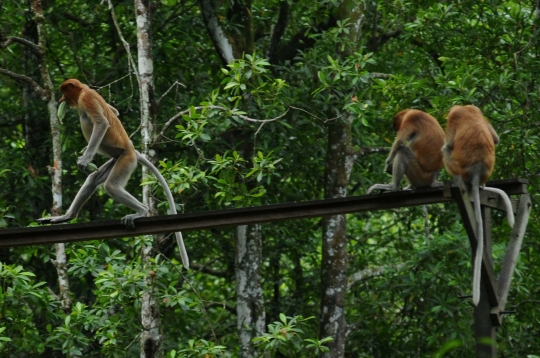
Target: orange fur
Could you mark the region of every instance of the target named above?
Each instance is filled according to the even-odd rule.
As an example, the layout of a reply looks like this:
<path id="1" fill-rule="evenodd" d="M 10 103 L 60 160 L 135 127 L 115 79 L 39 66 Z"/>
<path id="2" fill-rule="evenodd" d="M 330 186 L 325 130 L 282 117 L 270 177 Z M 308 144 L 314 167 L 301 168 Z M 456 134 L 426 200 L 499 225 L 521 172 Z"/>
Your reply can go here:
<path id="1" fill-rule="evenodd" d="M 395 115 L 393 122 L 394 129 L 398 131 L 392 150 L 402 147 L 408 140 L 408 147 L 413 152 L 418 164 L 418 168 L 412 173 L 405 174 L 407 178 L 413 187 L 429 186 L 433 181 L 433 172 L 440 171 L 443 167 L 442 154 L 440 150 L 444 143 L 444 131 L 436 119 L 429 114 L 419 110 L 413 109 L 406 109 Z"/>
<path id="2" fill-rule="evenodd" d="M 465 106 L 456 106 L 452 107 L 448 115 L 446 131 L 446 146 L 452 154 L 444 156 L 444 163 L 448 172 L 452 175 L 461 175 L 463 179 L 466 183 L 470 183 L 471 179 L 470 172 L 473 165 L 482 163 L 482 169 L 480 175 L 480 185 L 484 184 L 490 176 L 493 170 L 495 162 L 495 145 L 499 143 L 499 138 L 489 123 L 480 110 L 476 107 L 471 105 Z"/>
<path id="3" fill-rule="evenodd" d="M 495 146 L 499 141 L 497 134 L 479 109 L 474 106 L 469 105 L 452 107 L 448 115 L 445 140 L 442 150 L 444 163 L 448 172 L 453 175 L 461 175 L 464 181 L 468 186 L 473 201 L 476 223 L 477 245 L 474 258 L 473 271 L 473 305 L 478 305 L 480 299 L 481 269 L 484 246 L 484 232 L 479 190 L 481 186 L 485 183 L 492 173 L 495 162 Z M 508 198 L 506 203 L 511 203 Z M 507 210 L 511 210 L 510 206 Z"/>
<path id="4" fill-rule="evenodd" d="M 444 132 L 437 120 L 427 113 L 414 109 L 407 109 L 395 114 L 393 121 L 393 128 L 398 132 L 385 165 L 385 171 L 393 175 L 392 184 L 374 184 L 367 190 L 368 195 L 375 190 L 381 190 L 396 191 L 400 190 L 400 183 L 404 176 L 410 184 L 410 189 L 441 186 L 437 179 L 440 171 L 443 167 L 442 154 L 440 149 L 444 143 Z"/>
<path id="5" fill-rule="evenodd" d="M 98 121 L 107 120 L 109 127 L 101 142 L 99 150 L 100 153 L 109 157 L 117 157 L 118 153 L 118 149 L 130 151 L 135 150 L 122 124 L 113 111 L 99 93 L 79 81 L 75 79 L 69 79 L 62 84 L 60 88 L 63 95 L 59 102 L 66 101 L 69 106 L 77 108 L 81 116 L 86 113 L 89 120 L 94 124 Z M 92 128 L 81 123 L 84 136 L 88 142 L 92 133 Z"/>

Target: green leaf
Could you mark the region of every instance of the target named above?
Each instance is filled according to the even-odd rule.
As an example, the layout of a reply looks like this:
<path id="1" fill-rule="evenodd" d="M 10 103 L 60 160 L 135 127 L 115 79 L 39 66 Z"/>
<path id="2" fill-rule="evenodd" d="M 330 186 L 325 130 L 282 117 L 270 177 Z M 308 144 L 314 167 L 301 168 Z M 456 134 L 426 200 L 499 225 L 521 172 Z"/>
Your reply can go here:
<path id="1" fill-rule="evenodd" d="M 58 108 L 57 113 L 58 118 L 60 122 L 61 125 L 63 120 L 65 116 L 65 112 L 66 102 L 64 101 L 62 102 L 61 102 Z"/>

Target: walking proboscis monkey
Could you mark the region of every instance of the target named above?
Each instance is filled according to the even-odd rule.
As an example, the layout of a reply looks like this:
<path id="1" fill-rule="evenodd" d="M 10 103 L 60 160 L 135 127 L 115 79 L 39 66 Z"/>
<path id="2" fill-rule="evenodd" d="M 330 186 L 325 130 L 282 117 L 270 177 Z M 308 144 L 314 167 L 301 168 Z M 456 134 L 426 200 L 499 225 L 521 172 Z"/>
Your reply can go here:
<path id="1" fill-rule="evenodd" d="M 472 197 L 477 225 L 477 245 L 474 262 L 473 281 L 473 304 L 477 306 L 480 299 L 480 291 L 481 269 L 484 241 L 483 224 L 482 219 L 479 190 L 481 186 L 486 190 L 500 194 L 506 206 L 507 216 L 510 225 L 514 226 L 514 216 L 510 200 L 504 191 L 494 188 L 487 188 L 483 186 L 493 171 L 495 160 L 495 147 L 499 142 L 499 137 L 491 125 L 483 115 L 479 108 L 471 105 L 452 107 L 448 115 L 445 138 L 445 143 L 442 149 L 444 164 L 448 172 L 452 175 L 461 175 L 467 185 Z"/>
<path id="2" fill-rule="evenodd" d="M 437 187 L 443 185 L 436 180 L 443 167 L 442 154 L 440 150 L 444 143 L 444 131 L 436 119 L 427 113 L 414 109 L 405 109 L 394 116 L 393 127 L 397 134 L 389 155 L 386 160 L 385 171 L 393 175 L 392 184 L 376 184 L 370 187 L 367 194 L 375 190 L 400 191 L 400 181 L 405 177 L 409 183 L 408 189 L 431 187 Z"/>
<path id="3" fill-rule="evenodd" d="M 105 190 L 115 200 L 133 209 L 137 213 L 127 215 L 121 219 L 122 224 L 134 229 L 134 222 L 136 218 L 148 216 L 148 207 L 141 203 L 124 188 L 131 174 L 139 163 L 147 167 L 157 178 L 167 198 L 171 214 L 177 213 L 173 197 L 166 181 L 156 167 L 135 149 L 118 117 L 118 113 L 115 108 L 107 104 L 105 100 L 96 92 L 76 79 L 67 79 L 60 87 L 63 96 L 59 100 L 60 104 L 65 101 L 67 105 L 78 109 L 83 134 L 88 143 L 83 155 L 77 159 L 77 166 L 81 171 L 85 171 L 92 161 L 97 152 L 111 159 L 89 175 L 67 211 L 63 216 L 41 218 L 37 221 L 42 224 L 50 223 L 55 224 L 69 221 L 75 218 L 84 204 L 94 192 L 99 185 L 103 184 Z M 184 267 L 189 268 L 189 261 L 181 233 L 176 231 L 176 239 Z"/>

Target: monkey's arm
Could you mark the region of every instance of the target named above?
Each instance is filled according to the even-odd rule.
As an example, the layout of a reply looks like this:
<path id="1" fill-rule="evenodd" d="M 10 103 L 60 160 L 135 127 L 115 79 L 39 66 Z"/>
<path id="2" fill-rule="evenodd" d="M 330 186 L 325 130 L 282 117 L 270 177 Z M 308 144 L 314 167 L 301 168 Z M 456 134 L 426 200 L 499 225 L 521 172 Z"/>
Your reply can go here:
<path id="1" fill-rule="evenodd" d="M 118 118 L 119 114 L 119 113 L 117 109 L 111 105 L 109 104 L 107 104 L 109 107 L 114 113 Z"/>
<path id="2" fill-rule="evenodd" d="M 110 125 L 105 117 L 101 117 L 94 119 L 93 124 L 92 133 L 85 151 L 83 155 L 78 158 L 77 165 L 81 171 L 85 171 L 87 167 L 92 161 Z"/>
<path id="3" fill-rule="evenodd" d="M 404 143 L 404 141 L 399 138 L 396 138 L 390 151 L 389 155 L 386 160 L 385 165 L 384 171 L 390 174 L 392 174 L 393 164 L 394 161 L 398 151 L 403 147 Z"/>
<path id="4" fill-rule="evenodd" d="M 404 127 L 400 129 L 393 144 L 389 155 L 386 160 L 385 167 L 385 171 L 392 175 L 392 169 L 393 163 L 398 152 L 401 149 L 405 146 L 405 142 L 409 140 L 415 136 L 414 130 L 405 125 Z"/>
<path id="5" fill-rule="evenodd" d="M 496 145 L 498 145 L 500 141 L 499 137 L 492 125 L 488 122 L 488 128 L 493 138 L 495 146 Z"/>

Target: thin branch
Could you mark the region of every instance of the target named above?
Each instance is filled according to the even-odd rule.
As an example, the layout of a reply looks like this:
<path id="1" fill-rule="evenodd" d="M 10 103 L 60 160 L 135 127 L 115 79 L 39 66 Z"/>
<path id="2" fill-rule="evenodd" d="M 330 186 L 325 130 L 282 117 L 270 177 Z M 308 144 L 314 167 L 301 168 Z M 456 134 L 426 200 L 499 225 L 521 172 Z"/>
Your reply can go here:
<path id="1" fill-rule="evenodd" d="M 388 79 L 392 77 L 394 75 L 390 74 L 380 73 L 373 72 L 375 73 L 371 73 L 372 78 L 379 78 Z"/>
<path id="2" fill-rule="evenodd" d="M 224 111 L 230 111 L 232 115 L 237 116 L 242 119 L 246 121 L 258 123 L 266 123 L 270 122 L 275 121 L 283 117 L 288 113 L 289 109 L 288 109 L 281 115 L 277 117 L 270 119 L 255 119 L 238 113 L 232 112 L 232 110 L 228 108 L 221 106 L 211 105 L 206 106 L 200 106 L 192 107 L 196 110 L 209 109 L 216 109 Z M 166 132 L 173 122 L 179 118 L 183 115 L 188 113 L 192 110 L 190 108 L 176 114 L 176 115 L 170 118 L 164 125 L 163 129 L 156 138 L 157 139 L 164 136 Z"/>
<path id="3" fill-rule="evenodd" d="M 341 118 L 343 116 L 340 116 L 328 119 L 323 119 L 313 114 L 308 111 L 298 107 L 290 106 L 289 107 L 289 108 L 298 110 L 304 112 L 309 115 L 319 120 L 324 124 L 331 121 Z"/>
<path id="4" fill-rule="evenodd" d="M 31 78 L 24 75 L 18 74 L 2 68 L 0 68 L 0 74 L 3 74 L 12 78 L 18 81 L 27 83 L 29 85 L 35 90 L 42 99 L 42 100 L 46 101 L 48 100 L 48 96 L 47 94 L 41 86 L 32 79 Z"/>
<path id="5" fill-rule="evenodd" d="M 110 87 L 113 84 L 118 82 L 131 75 L 132 74 L 127 74 L 122 77 L 107 84 L 100 87 L 95 88 L 96 91 L 100 91 L 102 89 L 106 87 Z"/>
<path id="6" fill-rule="evenodd" d="M 277 117 L 270 119 L 265 119 L 263 120 L 259 119 L 255 119 L 236 113 L 232 113 L 232 114 L 241 118 L 247 121 L 259 123 L 266 123 L 270 122 L 275 121 L 285 116 L 289 111 L 289 109 L 287 109 L 283 114 Z M 211 107 L 216 107 L 217 110 L 218 109 L 217 106 L 208 106 Z M 221 109 L 225 109 L 227 108 L 223 108 Z"/>
<path id="7" fill-rule="evenodd" d="M 355 151 L 351 151 L 347 154 L 353 157 L 354 161 L 355 160 L 359 157 L 365 156 L 370 154 L 387 153 L 391 150 L 387 147 L 369 147 L 367 148 L 363 148 Z"/>
<path id="8" fill-rule="evenodd" d="M 226 304 L 225 302 L 209 302 L 206 306 L 207 310 L 208 309 L 216 307 L 221 307 L 225 310 L 226 310 L 235 315 L 237 314 L 236 309 L 234 306 Z"/>
<path id="9" fill-rule="evenodd" d="M 176 86 L 179 85 L 185 88 L 187 87 L 182 83 L 178 81 L 175 81 L 165 93 L 157 100 L 157 104 L 159 105 L 159 104 L 164 97 Z"/>
<path id="10" fill-rule="evenodd" d="M 226 271 L 217 270 L 209 267 L 206 265 L 202 265 L 194 263 L 191 263 L 191 268 L 197 271 L 215 276 L 224 278 L 229 277 L 229 276 Z"/>
<path id="11" fill-rule="evenodd" d="M 138 71 L 137 66 L 131 54 L 130 50 L 130 46 L 129 44 L 124 38 L 118 22 L 115 13 L 113 5 L 111 0 L 107 0 L 108 2 L 110 12 L 118 34 L 121 41 L 127 53 L 128 59 L 128 61 L 132 68 L 132 70 L 136 77 L 139 84 L 139 86 L 141 82 Z"/>
<path id="12" fill-rule="evenodd" d="M 2 44 L 0 44 L 0 48 L 4 48 L 3 49 L 7 48 L 10 44 L 15 43 L 19 43 L 25 46 L 31 50 L 37 56 L 41 59 L 43 56 L 43 54 L 39 47 L 39 46 L 32 42 L 23 38 L 10 36 L 12 37 L 7 37 L 7 40 Z"/>
<path id="13" fill-rule="evenodd" d="M 406 264 L 396 264 L 389 266 L 377 266 L 372 268 L 368 268 L 357 272 L 348 277 L 348 290 L 356 283 L 363 280 L 383 275 L 385 273 L 390 270 L 394 270 L 398 271 L 402 269 Z"/>

